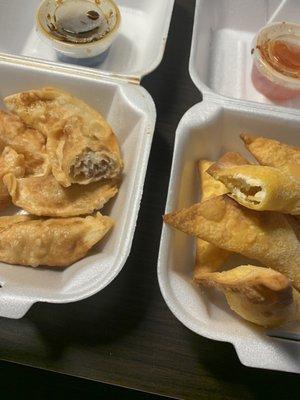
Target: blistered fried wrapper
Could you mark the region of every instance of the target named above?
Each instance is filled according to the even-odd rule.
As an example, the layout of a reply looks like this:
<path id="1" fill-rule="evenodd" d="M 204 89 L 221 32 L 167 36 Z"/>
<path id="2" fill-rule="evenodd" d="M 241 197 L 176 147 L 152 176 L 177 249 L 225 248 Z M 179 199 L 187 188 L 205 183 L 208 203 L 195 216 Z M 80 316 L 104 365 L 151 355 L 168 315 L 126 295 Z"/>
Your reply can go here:
<path id="1" fill-rule="evenodd" d="M 113 220 L 99 213 L 95 216 L 90 216 L 83 218 L 40 219 L 36 217 L 27 215 L 17 216 L 0 217 L 0 261 L 12 264 L 22 265 L 35 267 L 40 266 L 65 267 L 84 257 L 91 247 L 98 243 L 113 226 Z"/>
<path id="2" fill-rule="evenodd" d="M 170 225 L 188 234 L 200 238 L 228 251 L 234 252 L 259 261 L 263 264 L 280 272 L 288 277 L 296 289 L 300 291 L 300 243 L 297 237 L 298 233 L 294 230 L 294 226 L 290 221 L 291 217 L 275 212 L 269 211 L 261 212 L 245 208 L 227 196 L 223 195 L 192 206 L 192 207 L 165 215 L 164 221 Z"/>
<path id="3" fill-rule="evenodd" d="M 82 101 L 59 89 L 48 87 L 16 94 L 6 97 L 4 101 L 8 109 L 13 113 L 19 116 L 22 122 L 42 133 L 47 140 L 46 151 L 49 156 L 52 172 L 58 182 L 65 187 L 69 187 L 72 183 L 87 184 L 104 179 L 113 179 L 119 177 L 122 171 L 123 165 L 117 140 L 110 126 L 99 113 Z"/>

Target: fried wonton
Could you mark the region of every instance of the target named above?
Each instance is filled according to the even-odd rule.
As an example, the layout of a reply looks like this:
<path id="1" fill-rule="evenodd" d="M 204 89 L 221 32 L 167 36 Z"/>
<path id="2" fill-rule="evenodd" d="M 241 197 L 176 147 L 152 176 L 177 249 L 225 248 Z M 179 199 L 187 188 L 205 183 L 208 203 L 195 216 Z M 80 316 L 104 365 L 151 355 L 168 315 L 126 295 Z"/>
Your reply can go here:
<path id="1" fill-rule="evenodd" d="M 29 126 L 38 130 L 47 138 L 47 149 L 53 174 L 58 182 L 65 187 L 69 187 L 72 183 L 87 184 L 104 179 L 113 179 L 118 177 L 121 173 L 123 165 L 117 140 L 111 128 L 101 115 L 85 103 L 68 93 L 52 87 L 46 87 L 41 89 L 15 94 L 7 97 L 4 101 L 9 110 L 20 117 L 22 121 Z"/>
<path id="2" fill-rule="evenodd" d="M 60 185 L 51 173 L 47 175 L 30 176 L 22 178 L 18 178 L 12 174 L 8 174 L 4 176 L 3 181 L 15 205 L 22 208 L 32 214 L 40 216 L 59 217 L 69 217 L 90 214 L 96 210 L 100 210 L 118 191 L 118 186 L 117 182 L 113 180 L 89 183 L 84 188 L 80 185 L 74 183 L 71 187 L 65 188 Z"/>
<path id="3" fill-rule="evenodd" d="M 228 193 L 228 189 L 219 181 L 215 179 L 207 173 L 207 170 L 214 164 L 212 161 L 206 160 L 200 160 L 198 164 L 199 173 L 200 179 L 200 185 L 201 201 L 204 201 L 212 197 Z"/>
<path id="4" fill-rule="evenodd" d="M 261 165 L 276 167 L 281 167 L 288 164 L 300 164 L 300 147 L 296 147 L 285 144 L 280 142 L 276 140 L 263 137 L 257 137 L 252 135 L 244 134 L 240 134 L 241 137 L 250 153 L 252 154 Z"/>
<path id="5" fill-rule="evenodd" d="M 214 178 L 222 182 L 228 189 L 231 193 L 231 197 L 246 207 L 260 211 L 268 210 L 281 212 L 294 215 L 300 215 L 300 178 L 294 175 L 293 171 L 289 170 L 288 166 L 280 168 L 257 165 L 251 165 L 237 166 L 226 168 L 220 163 L 215 163 L 208 171 Z"/>
<path id="6" fill-rule="evenodd" d="M 197 281 L 199 284 L 212 287 L 216 287 L 224 293 L 231 309 L 243 318 L 256 324 L 266 327 L 273 327 L 300 320 L 300 293 L 293 288 L 289 279 L 280 273 L 269 268 L 256 267 L 251 265 L 243 265 L 224 272 L 219 272 L 202 274 Z"/>
<path id="7" fill-rule="evenodd" d="M 263 264 L 277 270 L 288 277 L 297 290 L 300 290 L 300 243 L 288 217 L 283 214 L 271 211 L 259 212 L 245 208 L 227 196 L 223 195 L 192 206 L 192 207 L 168 214 L 164 216 L 164 221 L 170 225 L 188 234 L 200 238 L 228 251 L 234 252 L 259 261 Z"/>
<path id="8" fill-rule="evenodd" d="M 8 146 L 13 149 L 19 154 L 23 155 L 25 159 L 26 174 L 39 173 L 43 170 L 46 157 L 45 148 L 46 141 L 43 135 L 39 132 L 37 130 L 26 127 L 19 117 L 12 115 L 0 110 L 0 152 L 2 152 L 6 146 Z"/>
<path id="9" fill-rule="evenodd" d="M 64 267 L 68 266 L 84 257 L 89 250 L 104 237 L 113 225 L 113 219 L 103 216 L 99 213 L 95 216 L 89 216 L 85 218 L 38 219 L 32 216 L 22 216 L 0 217 L 0 261 L 13 264 L 36 267 L 39 266 Z"/>
<path id="10" fill-rule="evenodd" d="M 201 239 L 196 239 L 196 259 L 194 271 L 194 278 L 196 279 L 204 272 L 212 272 L 218 270 L 225 261 L 229 257 L 230 253 L 216 246 Z M 204 160 L 200 160 L 198 165 L 200 180 L 200 186 L 201 200 L 204 201 L 209 198 L 223 194 L 227 192 L 226 187 L 220 182 L 211 177 L 206 171 L 213 163 L 212 161 Z"/>
<path id="11" fill-rule="evenodd" d="M 8 173 L 14 173 L 15 177 L 20 177 L 24 176 L 25 172 L 25 160 L 24 156 L 16 153 L 13 149 L 9 147 L 5 147 L 1 155 L 0 160 L 0 212 L 4 209 L 9 205 L 10 201 L 10 196 L 7 189 L 2 180 L 4 175 Z"/>
<path id="12" fill-rule="evenodd" d="M 227 259 L 231 253 L 212 244 L 200 239 L 196 239 L 196 260 L 194 272 L 194 278 L 196 278 L 204 272 L 213 272 L 219 270 L 222 265 Z M 227 193 L 228 189 L 220 182 L 211 177 L 206 171 L 214 164 L 212 161 L 205 160 L 201 160 L 198 165 L 200 178 L 200 185 L 201 201 L 204 201 L 212 197 L 218 196 Z M 219 161 L 220 164 L 225 166 L 240 165 L 248 164 L 248 161 L 238 153 L 228 152 L 221 157 Z"/>

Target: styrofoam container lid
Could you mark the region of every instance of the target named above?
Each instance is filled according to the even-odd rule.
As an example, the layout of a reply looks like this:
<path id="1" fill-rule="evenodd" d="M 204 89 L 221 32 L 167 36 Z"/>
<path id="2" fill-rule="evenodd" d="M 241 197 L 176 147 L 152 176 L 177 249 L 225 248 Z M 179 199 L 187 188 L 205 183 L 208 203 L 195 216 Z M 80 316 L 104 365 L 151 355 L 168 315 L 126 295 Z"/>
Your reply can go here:
<path id="1" fill-rule="evenodd" d="M 298 0 L 197 0 L 196 5 L 192 43 L 189 68 L 191 76 L 195 84 L 205 97 L 208 93 L 236 99 L 268 104 L 276 104 L 282 107 L 300 108 L 300 97 L 275 103 L 268 99 L 256 90 L 251 79 L 252 67 L 253 63 L 251 53 L 253 39 L 260 29 L 271 22 L 285 21 L 299 23 L 300 19 L 300 4 Z"/>
<path id="2" fill-rule="evenodd" d="M 0 4 L 0 53 L 29 58 L 33 58 L 56 64 L 62 64 L 85 71 L 92 71 L 96 74 L 122 77 L 127 80 L 140 81 L 141 77 L 149 73 L 157 67 L 161 60 L 164 52 L 173 8 L 174 0 L 116 0 L 121 13 L 122 21 L 119 33 L 109 50 L 105 53 L 93 59 L 81 60 L 75 60 L 62 56 L 39 38 L 35 26 L 35 15 L 41 0 L 28 0 L 24 1 L 14 0 L 2 0 Z"/>

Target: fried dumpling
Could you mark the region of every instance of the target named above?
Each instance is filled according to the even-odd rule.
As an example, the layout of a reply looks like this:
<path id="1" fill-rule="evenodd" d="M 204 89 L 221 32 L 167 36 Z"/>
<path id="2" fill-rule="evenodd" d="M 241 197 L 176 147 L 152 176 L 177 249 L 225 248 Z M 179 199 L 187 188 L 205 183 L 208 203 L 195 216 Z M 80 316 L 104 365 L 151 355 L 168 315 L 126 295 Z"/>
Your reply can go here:
<path id="1" fill-rule="evenodd" d="M 113 225 L 113 220 L 99 213 L 95 216 L 89 216 L 85 218 L 37 219 L 32 216 L 22 216 L 0 217 L 0 261 L 5 263 L 36 267 L 39 266 L 64 267 L 68 266 L 84 257 L 89 250 L 104 237 Z"/>
<path id="2" fill-rule="evenodd" d="M 289 216 L 279 213 L 270 211 L 260 212 L 245 208 L 227 196 L 223 195 L 192 206 L 192 207 L 165 215 L 164 221 L 170 225 L 186 233 L 200 238 L 228 251 L 234 252 L 259 261 L 263 264 L 280 272 L 288 277 L 296 289 L 300 291 L 300 243 L 294 230 L 292 225 L 289 221 Z"/>
<path id="3" fill-rule="evenodd" d="M 95 210 L 100 210 L 108 200 L 115 196 L 118 191 L 117 182 L 112 180 L 91 183 L 83 187 L 75 183 L 71 187 L 65 188 L 59 184 L 51 173 L 47 175 L 31 176 L 22 178 L 18 178 L 12 174 L 8 174 L 4 176 L 3 181 L 15 205 L 22 208 L 31 214 L 40 216 L 59 217 L 69 217 L 90 214 Z"/>
<path id="4" fill-rule="evenodd" d="M 241 204 L 248 208 L 260 211 L 269 210 L 295 215 L 300 215 L 300 178 L 295 175 L 288 167 L 277 168 L 258 165 L 252 165 L 236 166 L 227 168 L 220 163 L 215 163 L 208 171 L 214 178 L 220 181 L 227 187 L 230 192 L 232 197 Z"/>
<path id="5" fill-rule="evenodd" d="M 36 217 L 29 215 L 24 215 L 19 214 L 15 215 L 9 216 L 4 216 L 0 217 L 0 233 L 6 229 L 7 229 L 13 225 L 14 225 L 20 222 L 32 221 L 32 220 L 36 219 Z"/>
<path id="6" fill-rule="evenodd" d="M 280 273 L 269 268 L 265 268 L 248 265 L 244 265 L 232 269 L 228 271 L 202 274 L 197 281 L 199 284 L 212 287 L 216 287 L 224 293 L 231 309 L 243 318 L 258 325 L 266 327 L 273 327 L 300 320 L 300 293 L 293 288 L 289 279 Z"/>
<path id="7" fill-rule="evenodd" d="M 219 270 L 223 263 L 227 260 L 231 253 L 213 244 L 198 238 L 196 240 L 196 260 L 194 272 L 194 278 L 196 279 L 204 272 L 213 272 Z M 198 165 L 199 170 L 200 184 L 201 201 L 224 194 L 228 193 L 228 189 L 221 183 L 208 174 L 207 171 L 214 163 L 211 161 L 205 160 L 201 160 Z M 238 153 L 232 152 L 228 152 L 220 158 L 219 163 L 224 166 L 243 165 L 248 163 L 248 161 Z"/>
<path id="8" fill-rule="evenodd" d="M 43 135 L 39 132 L 37 130 L 26 127 L 19 117 L 12 115 L 0 110 L 0 152 L 2 152 L 7 145 L 18 153 L 23 155 L 25 159 L 26 174 L 39 173 L 43 170 L 43 166 L 46 157 L 45 148 L 46 141 Z"/>
<path id="9" fill-rule="evenodd" d="M 0 212 L 4 209 L 9 205 L 10 201 L 10 196 L 7 189 L 2 180 L 3 176 L 8 173 L 14 173 L 15 177 L 20 177 L 24 176 L 25 172 L 25 160 L 24 156 L 16 153 L 13 149 L 9 147 L 5 147 L 1 155 L 0 160 Z"/>
<path id="10" fill-rule="evenodd" d="M 285 144 L 280 142 L 276 140 L 263 137 L 257 137 L 252 135 L 244 134 L 239 135 L 245 143 L 246 147 L 249 151 L 256 159 L 261 165 L 276 167 L 281 167 L 288 164 L 300 164 L 300 147 L 296 147 Z"/>
<path id="11" fill-rule="evenodd" d="M 85 184 L 105 179 L 115 179 L 121 174 L 123 165 L 117 140 L 111 128 L 101 115 L 85 103 L 66 92 L 55 88 L 47 87 L 39 90 L 34 90 L 9 96 L 4 101 L 8 109 L 19 116 L 25 124 L 40 131 L 47 139 L 47 149 L 53 174 L 58 182 L 65 187 L 69 187 L 72 183 Z"/>

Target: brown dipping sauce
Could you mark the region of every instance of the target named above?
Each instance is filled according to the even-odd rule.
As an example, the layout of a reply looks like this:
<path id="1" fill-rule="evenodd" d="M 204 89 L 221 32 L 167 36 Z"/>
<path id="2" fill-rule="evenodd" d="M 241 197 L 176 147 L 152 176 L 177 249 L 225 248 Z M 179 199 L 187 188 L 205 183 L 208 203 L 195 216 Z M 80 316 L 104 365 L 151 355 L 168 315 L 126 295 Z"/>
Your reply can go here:
<path id="1" fill-rule="evenodd" d="M 262 45 L 258 46 L 262 56 L 275 70 L 289 77 L 300 78 L 300 44 L 292 43 L 292 40 L 279 39 L 272 41 L 267 41 Z"/>

